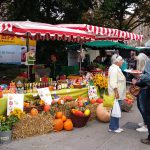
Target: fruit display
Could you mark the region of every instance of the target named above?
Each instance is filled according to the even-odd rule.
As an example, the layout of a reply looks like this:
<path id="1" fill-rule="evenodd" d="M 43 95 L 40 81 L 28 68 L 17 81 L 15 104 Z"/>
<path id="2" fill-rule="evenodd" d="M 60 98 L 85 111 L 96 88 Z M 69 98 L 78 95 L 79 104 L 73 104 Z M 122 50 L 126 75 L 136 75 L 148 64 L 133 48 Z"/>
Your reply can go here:
<path id="1" fill-rule="evenodd" d="M 85 126 L 89 119 L 91 112 L 88 108 L 85 108 L 81 107 L 77 109 L 71 109 L 70 117 L 73 123 L 73 126 L 78 128 L 83 127 Z"/>
<path id="2" fill-rule="evenodd" d="M 106 123 L 110 121 L 110 119 L 111 109 L 106 107 L 103 107 L 103 104 L 99 104 L 96 111 L 97 117 L 101 122 L 105 122 Z"/>

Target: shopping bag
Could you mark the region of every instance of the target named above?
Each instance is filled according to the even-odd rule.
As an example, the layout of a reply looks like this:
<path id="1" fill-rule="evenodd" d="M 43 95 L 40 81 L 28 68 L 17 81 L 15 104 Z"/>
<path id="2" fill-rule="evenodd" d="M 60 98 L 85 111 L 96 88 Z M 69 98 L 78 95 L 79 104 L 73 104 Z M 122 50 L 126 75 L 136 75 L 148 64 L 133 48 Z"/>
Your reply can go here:
<path id="1" fill-rule="evenodd" d="M 114 104 L 114 96 L 110 96 L 105 94 L 103 96 L 104 101 L 103 102 L 103 106 L 106 107 L 112 108 Z"/>
<path id="2" fill-rule="evenodd" d="M 120 118 L 121 116 L 121 110 L 119 104 L 120 103 L 116 100 L 115 99 L 114 103 L 111 115 L 113 117 Z"/>

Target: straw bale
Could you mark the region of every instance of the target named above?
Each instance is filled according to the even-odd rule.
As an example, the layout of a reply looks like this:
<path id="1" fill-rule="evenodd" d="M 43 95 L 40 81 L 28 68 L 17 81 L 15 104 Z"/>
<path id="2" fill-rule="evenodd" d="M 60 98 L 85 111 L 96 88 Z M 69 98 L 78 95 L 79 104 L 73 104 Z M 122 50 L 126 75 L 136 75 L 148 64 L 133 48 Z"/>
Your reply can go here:
<path id="1" fill-rule="evenodd" d="M 53 131 L 53 121 L 54 123 L 52 115 L 48 114 L 39 114 L 36 116 L 32 116 L 28 114 L 27 114 L 18 122 L 17 122 L 13 128 L 13 134 L 12 138 L 15 139 L 25 138 L 28 137 L 32 136 L 45 134 L 50 132 Z"/>

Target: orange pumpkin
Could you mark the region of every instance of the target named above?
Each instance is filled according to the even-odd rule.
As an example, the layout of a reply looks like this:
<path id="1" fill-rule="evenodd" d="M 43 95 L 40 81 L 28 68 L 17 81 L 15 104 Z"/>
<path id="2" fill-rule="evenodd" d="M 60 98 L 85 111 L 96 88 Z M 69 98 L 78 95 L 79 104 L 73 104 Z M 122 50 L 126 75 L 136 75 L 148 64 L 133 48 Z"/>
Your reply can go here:
<path id="1" fill-rule="evenodd" d="M 61 131 L 63 128 L 63 121 L 60 119 L 55 119 L 54 122 L 54 130 L 57 131 Z"/>
<path id="2" fill-rule="evenodd" d="M 38 114 L 38 110 L 36 108 L 32 108 L 31 110 L 31 114 L 32 116 L 36 116 Z"/>
<path id="3" fill-rule="evenodd" d="M 68 119 L 67 118 L 64 114 L 61 119 L 62 119 L 63 123 L 64 122 Z"/>
<path id="4" fill-rule="evenodd" d="M 63 99 L 59 99 L 57 102 L 59 105 L 64 104 L 64 100 Z"/>
<path id="5" fill-rule="evenodd" d="M 56 115 L 56 119 L 61 119 L 63 115 L 63 113 L 61 112 L 57 112 Z"/>
<path id="6" fill-rule="evenodd" d="M 66 119 L 68 120 L 64 122 L 64 128 L 66 131 L 70 131 L 73 130 L 73 124 L 71 120 L 70 119 Z"/>

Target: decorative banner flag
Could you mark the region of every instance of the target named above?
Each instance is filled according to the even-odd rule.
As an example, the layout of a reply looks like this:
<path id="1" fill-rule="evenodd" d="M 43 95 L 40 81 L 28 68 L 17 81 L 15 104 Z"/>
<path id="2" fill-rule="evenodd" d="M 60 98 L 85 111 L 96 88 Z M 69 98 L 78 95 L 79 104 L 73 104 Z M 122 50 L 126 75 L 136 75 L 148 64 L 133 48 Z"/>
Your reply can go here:
<path id="1" fill-rule="evenodd" d="M 22 110 L 23 112 L 24 99 L 24 95 L 22 94 L 8 94 L 7 107 L 7 115 L 11 114 L 9 113 L 11 112 L 16 108 L 18 108 Z"/>
<path id="2" fill-rule="evenodd" d="M 40 97 L 46 104 L 51 105 L 52 101 L 52 97 L 50 92 L 49 89 L 50 88 L 41 88 L 37 89 L 37 90 Z"/>

